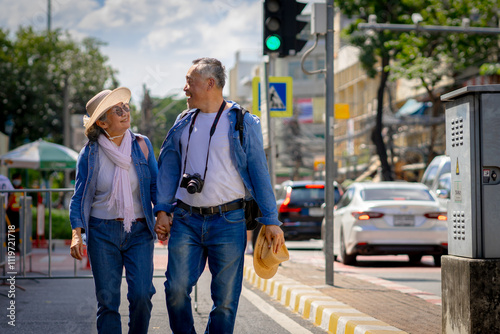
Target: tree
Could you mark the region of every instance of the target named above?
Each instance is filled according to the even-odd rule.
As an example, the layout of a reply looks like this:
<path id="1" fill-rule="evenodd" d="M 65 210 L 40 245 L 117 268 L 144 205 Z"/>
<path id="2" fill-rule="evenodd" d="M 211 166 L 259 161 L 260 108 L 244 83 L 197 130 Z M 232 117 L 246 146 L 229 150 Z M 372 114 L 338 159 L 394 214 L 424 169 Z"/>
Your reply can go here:
<path id="1" fill-rule="evenodd" d="M 439 85 L 444 77 L 457 79 L 467 69 L 476 68 L 483 68 L 485 74 L 489 68 L 491 75 L 495 72 L 490 70 L 499 64 L 499 35 L 487 35 L 456 33 L 425 33 L 417 31 L 400 34 L 394 41 L 386 42 L 389 46 L 400 50 L 396 56 L 394 62 L 389 66 L 392 74 L 392 79 L 404 78 L 418 81 L 418 87 L 425 89 L 432 104 L 432 116 L 437 117 L 443 114 L 443 107 L 439 95 Z M 423 4 L 423 9 L 418 12 L 422 17 L 421 25 L 456 26 L 461 26 L 464 18 L 471 18 L 471 26 L 484 27 L 499 27 L 498 4 L 492 1 L 475 0 L 459 1 L 425 0 Z M 433 124 L 431 128 L 431 139 L 429 144 L 427 160 L 430 162 L 435 155 L 434 148 L 438 134 L 437 125 Z"/>
<path id="2" fill-rule="evenodd" d="M 182 111 L 186 109 L 186 99 L 179 99 L 174 96 L 170 96 L 163 98 L 151 97 L 147 88 L 144 85 L 144 98 L 142 105 L 141 115 L 135 114 L 133 116 L 133 124 L 138 126 L 142 134 L 148 133 L 151 141 L 155 150 L 155 155 L 158 156 L 162 144 L 169 130 L 173 125 L 177 117 Z M 143 114 L 147 112 L 147 116 Z M 147 131 L 143 130 L 147 127 Z"/>
<path id="3" fill-rule="evenodd" d="M 87 38 L 80 42 L 73 41 L 69 34 L 57 30 L 49 32 L 36 32 L 30 27 L 21 27 L 16 33 L 14 38 L 9 39 L 9 31 L 0 30 L 0 123 L 4 125 L 6 120 L 11 119 L 14 123 L 12 138 L 14 148 L 27 140 L 31 141 L 41 138 L 50 138 L 55 142 L 62 143 L 64 120 L 63 116 L 64 96 L 66 91 L 68 109 L 73 113 L 85 113 L 85 105 L 90 98 L 107 85 L 115 87 L 117 83 L 115 76 L 116 71 L 106 64 L 108 58 L 100 53 L 99 48 L 104 44 L 92 38 Z"/>
<path id="4" fill-rule="evenodd" d="M 375 33 L 369 33 L 361 32 L 356 28 L 359 23 L 368 21 L 368 17 L 373 14 L 377 16 L 378 22 L 395 23 L 403 24 L 408 23 L 410 19 L 407 13 L 412 13 L 419 5 L 420 1 L 410 0 L 392 0 L 388 1 L 374 0 L 336 0 L 336 6 L 340 7 L 341 12 L 350 18 L 354 17 L 358 18 L 344 30 L 344 36 L 351 44 L 360 47 L 360 60 L 369 77 L 374 78 L 380 73 L 379 80 L 379 85 L 377 93 L 377 107 L 376 124 L 372 132 L 372 140 L 376 147 L 377 153 L 380 159 L 382 170 L 382 178 L 385 180 L 393 180 L 392 172 L 388 160 L 386 146 L 383 139 L 382 132 L 383 127 L 382 120 L 384 101 L 389 75 L 388 66 L 390 62 L 399 51 L 398 47 L 386 43 L 396 38 L 396 33 L 389 31 L 383 31 Z M 381 68 L 380 72 L 377 68 Z"/>

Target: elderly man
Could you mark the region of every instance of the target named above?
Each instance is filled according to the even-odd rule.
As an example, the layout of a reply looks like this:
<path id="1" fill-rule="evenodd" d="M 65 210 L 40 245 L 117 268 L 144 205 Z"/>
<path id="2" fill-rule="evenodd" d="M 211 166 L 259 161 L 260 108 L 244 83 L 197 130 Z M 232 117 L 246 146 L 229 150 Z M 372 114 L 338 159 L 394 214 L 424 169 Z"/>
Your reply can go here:
<path id="1" fill-rule="evenodd" d="M 158 192 L 158 203 L 154 210 L 157 215 L 156 231 L 160 240 L 165 240 L 170 236 L 168 247 L 169 252 L 165 286 L 166 299 L 171 329 L 175 333 L 195 333 L 189 295 L 205 267 L 207 259 L 212 278 L 211 289 L 213 304 L 205 333 L 232 333 L 242 286 L 244 255 L 246 244 L 246 229 L 244 209 L 244 198 L 254 197 L 264 215 L 258 221 L 267 226 L 266 237 L 275 252 L 284 244 L 284 236 L 277 218 L 276 202 L 270 180 L 262 140 L 261 126 L 258 118 L 248 113 L 244 115 L 243 146 L 240 142 L 239 131 L 235 126 L 241 107 L 232 101 L 225 101 L 222 93 L 225 82 L 225 68 L 218 59 L 208 58 L 195 59 L 188 72 L 184 89 L 187 97 L 188 111 L 180 115 L 166 137 L 159 156 Z"/>

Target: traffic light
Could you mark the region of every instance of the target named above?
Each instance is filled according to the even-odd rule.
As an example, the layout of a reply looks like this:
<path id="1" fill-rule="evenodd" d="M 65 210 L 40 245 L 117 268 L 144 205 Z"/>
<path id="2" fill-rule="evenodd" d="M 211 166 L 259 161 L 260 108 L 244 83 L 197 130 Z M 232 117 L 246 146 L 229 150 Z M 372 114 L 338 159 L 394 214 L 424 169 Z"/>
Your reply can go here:
<path id="1" fill-rule="evenodd" d="M 285 57 L 289 55 L 291 50 L 298 52 L 303 48 L 307 41 L 299 39 L 297 39 L 297 34 L 305 27 L 307 23 L 296 19 L 298 14 L 299 15 L 306 5 L 305 3 L 298 2 L 294 0 L 265 0 L 263 10 L 264 16 L 263 21 L 263 54 L 278 53 L 278 57 Z"/>

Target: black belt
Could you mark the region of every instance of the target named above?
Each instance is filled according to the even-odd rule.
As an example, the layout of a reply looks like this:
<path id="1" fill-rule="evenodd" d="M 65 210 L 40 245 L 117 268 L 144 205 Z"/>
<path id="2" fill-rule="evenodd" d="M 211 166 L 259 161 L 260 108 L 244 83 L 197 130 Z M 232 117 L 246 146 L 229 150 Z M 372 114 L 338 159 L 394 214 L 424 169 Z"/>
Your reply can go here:
<path id="1" fill-rule="evenodd" d="M 191 206 L 177 199 L 177 207 L 181 208 L 187 211 L 203 215 L 209 215 L 218 213 L 222 213 L 243 208 L 244 206 L 244 200 L 239 200 L 223 204 L 218 206 L 206 207 L 197 207 Z"/>
<path id="2" fill-rule="evenodd" d="M 134 219 L 134 221 L 139 222 L 146 222 L 146 218 L 138 218 Z M 113 220 L 119 221 L 123 221 L 125 219 L 123 218 L 117 218 Z"/>

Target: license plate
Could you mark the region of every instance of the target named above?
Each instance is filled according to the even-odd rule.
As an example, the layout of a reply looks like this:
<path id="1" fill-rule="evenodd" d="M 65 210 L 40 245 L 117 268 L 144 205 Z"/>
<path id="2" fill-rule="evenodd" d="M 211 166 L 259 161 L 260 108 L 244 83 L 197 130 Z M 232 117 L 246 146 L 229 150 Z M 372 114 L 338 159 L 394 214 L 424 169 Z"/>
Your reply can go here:
<path id="1" fill-rule="evenodd" d="M 397 215 L 395 216 L 394 217 L 394 226 L 413 226 L 415 225 L 414 216 L 410 215 Z"/>
<path id="2" fill-rule="evenodd" d="M 323 210 L 320 208 L 309 208 L 309 215 L 312 216 L 316 217 L 321 216 L 323 216 Z"/>

